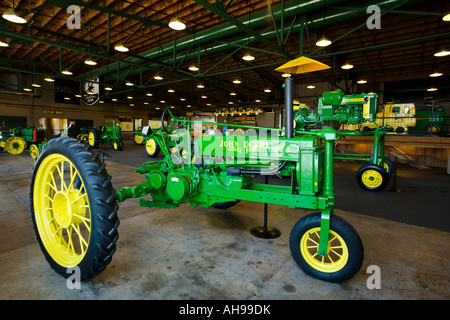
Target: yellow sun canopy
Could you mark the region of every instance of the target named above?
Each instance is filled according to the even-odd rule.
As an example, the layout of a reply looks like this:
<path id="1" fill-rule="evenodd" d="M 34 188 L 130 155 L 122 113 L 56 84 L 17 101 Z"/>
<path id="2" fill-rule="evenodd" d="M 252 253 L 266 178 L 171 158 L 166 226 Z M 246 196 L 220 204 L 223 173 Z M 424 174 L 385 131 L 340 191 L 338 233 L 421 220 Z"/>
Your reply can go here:
<path id="1" fill-rule="evenodd" d="M 331 68 L 331 67 L 325 64 L 313 59 L 305 57 L 306 56 L 301 56 L 301 57 L 294 59 L 275 69 L 275 71 L 293 74 L 300 74 L 317 71 L 323 70 Z"/>

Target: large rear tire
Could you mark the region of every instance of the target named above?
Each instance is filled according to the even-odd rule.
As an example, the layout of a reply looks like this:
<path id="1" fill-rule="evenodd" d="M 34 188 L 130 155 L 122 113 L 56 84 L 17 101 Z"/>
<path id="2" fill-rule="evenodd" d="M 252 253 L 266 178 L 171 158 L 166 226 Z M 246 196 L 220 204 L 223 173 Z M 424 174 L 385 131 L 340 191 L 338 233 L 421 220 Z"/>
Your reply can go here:
<path id="1" fill-rule="evenodd" d="M 36 160 L 32 175 L 30 189 L 30 198 L 31 216 L 39 245 L 47 261 L 56 272 L 65 277 L 69 276 L 68 269 L 78 266 L 82 280 L 90 278 L 104 270 L 111 261 L 118 235 L 119 220 L 117 214 L 118 206 L 115 199 L 115 191 L 111 183 L 111 178 L 105 169 L 105 164 L 100 161 L 99 154 L 95 152 L 89 147 L 69 137 L 62 137 L 51 140 L 45 144 Z"/>

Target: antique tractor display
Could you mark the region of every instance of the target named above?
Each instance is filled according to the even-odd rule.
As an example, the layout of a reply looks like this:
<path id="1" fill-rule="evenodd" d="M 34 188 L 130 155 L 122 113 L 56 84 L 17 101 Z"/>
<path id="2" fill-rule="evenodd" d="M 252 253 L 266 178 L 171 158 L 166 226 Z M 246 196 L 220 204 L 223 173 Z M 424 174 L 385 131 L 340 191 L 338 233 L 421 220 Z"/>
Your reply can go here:
<path id="1" fill-rule="evenodd" d="M 45 130 L 36 128 L 28 127 L 30 128 L 16 128 L 9 130 L 4 130 L 0 132 L 0 150 L 6 149 L 10 154 L 20 154 L 24 151 L 27 150 L 33 158 L 37 157 L 39 150 L 46 141 L 45 136 Z"/>
<path id="2" fill-rule="evenodd" d="M 87 143 L 95 149 L 98 149 L 100 144 L 111 143 L 112 147 L 116 150 L 123 150 L 123 146 L 122 135 L 120 126 L 117 126 L 114 121 L 113 126 L 105 126 L 85 128 L 81 128 L 81 132 L 77 137 L 77 139 L 86 143 Z"/>
<path id="3" fill-rule="evenodd" d="M 168 108 L 163 115 L 170 115 L 171 123 L 152 134 L 164 154 L 164 159 L 147 162 L 135 170 L 146 178 L 144 183 L 115 190 L 98 152 L 74 139 L 63 137 L 50 140 L 41 150 L 33 169 L 30 188 L 31 202 L 31 214 L 38 241 L 47 260 L 53 269 L 60 274 L 67 277 L 67 269 L 78 265 L 83 280 L 92 277 L 104 270 L 111 261 L 118 235 L 118 203 L 130 198 L 140 198 L 138 203 L 143 207 L 175 208 L 186 203 L 204 208 L 216 207 L 229 208 L 241 200 L 287 206 L 291 208 L 304 208 L 320 211 L 303 217 L 293 227 L 288 241 L 293 259 L 307 275 L 330 282 L 342 282 L 351 278 L 360 270 L 365 252 L 359 235 L 349 223 L 334 215 L 335 197 L 333 183 L 333 144 L 339 138 L 334 128 L 293 133 L 292 79 L 286 79 L 286 129 L 275 129 L 246 126 L 260 131 L 260 136 L 239 136 L 203 135 L 192 143 L 190 136 L 191 127 L 201 123 L 174 117 Z M 260 175 L 273 175 L 278 173 L 291 177 L 291 184 L 285 186 L 254 183 L 253 178 Z M 180 153 L 181 149 L 186 150 L 184 159 Z M 169 151 L 177 145 L 178 152 Z M 176 125 L 181 126 L 174 135 Z"/>
<path id="4" fill-rule="evenodd" d="M 294 119 L 295 133 L 305 133 L 314 130 L 313 127 L 322 126 L 329 122 L 339 122 L 340 127 L 345 129 L 349 126 L 360 127 L 364 124 L 374 124 L 374 130 L 353 130 L 355 131 L 341 130 L 337 131 L 338 137 L 342 139 L 348 136 L 373 136 L 374 140 L 372 154 L 353 154 L 335 153 L 334 159 L 345 160 L 367 161 L 369 163 L 361 167 L 356 173 L 356 179 L 358 184 L 364 189 L 370 191 L 379 191 L 385 189 L 394 170 L 394 166 L 390 160 L 386 158 L 384 150 L 385 136 L 389 126 L 377 125 L 377 94 L 373 93 L 344 95 L 340 89 L 335 91 L 325 92 L 318 100 L 317 112 L 305 106 L 300 106 L 298 110 L 294 114 Z"/>

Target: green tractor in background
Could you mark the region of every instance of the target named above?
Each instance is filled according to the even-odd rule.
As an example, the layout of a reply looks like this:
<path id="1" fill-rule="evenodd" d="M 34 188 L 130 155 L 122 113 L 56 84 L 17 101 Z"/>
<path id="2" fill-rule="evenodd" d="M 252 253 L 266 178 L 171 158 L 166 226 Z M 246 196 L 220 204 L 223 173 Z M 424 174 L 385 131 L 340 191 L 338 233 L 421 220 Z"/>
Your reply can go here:
<path id="1" fill-rule="evenodd" d="M 113 126 L 103 126 L 97 127 L 81 128 L 80 131 L 81 132 L 77 137 L 77 139 L 86 143 L 87 143 L 95 149 L 98 149 L 100 144 L 110 143 L 114 149 L 119 151 L 123 149 L 123 143 L 121 130 L 120 126 L 116 125 L 114 120 Z"/>
<path id="2" fill-rule="evenodd" d="M 27 128 L 16 128 L 9 130 L 4 130 L 0 131 L 0 151 L 4 149 L 10 153 L 16 155 L 20 154 L 24 151 L 27 150 L 33 158 L 36 158 L 42 146 L 46 141 L 45 134 L 45 130 L 43 129 L 29 127 Z"/>

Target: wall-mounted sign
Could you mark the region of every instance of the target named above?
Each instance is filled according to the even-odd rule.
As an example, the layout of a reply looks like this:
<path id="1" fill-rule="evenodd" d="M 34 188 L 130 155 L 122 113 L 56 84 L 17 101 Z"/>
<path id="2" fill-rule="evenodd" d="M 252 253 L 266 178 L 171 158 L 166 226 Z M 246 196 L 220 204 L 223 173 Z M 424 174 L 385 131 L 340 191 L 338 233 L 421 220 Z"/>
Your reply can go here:
<path id="1" fill-rule="evenodd" d="M 53 115 L 63 115 L 64 113 L 64 111 L 52 110 L 42 110 L 43 115 L 44 114 Z"/>

